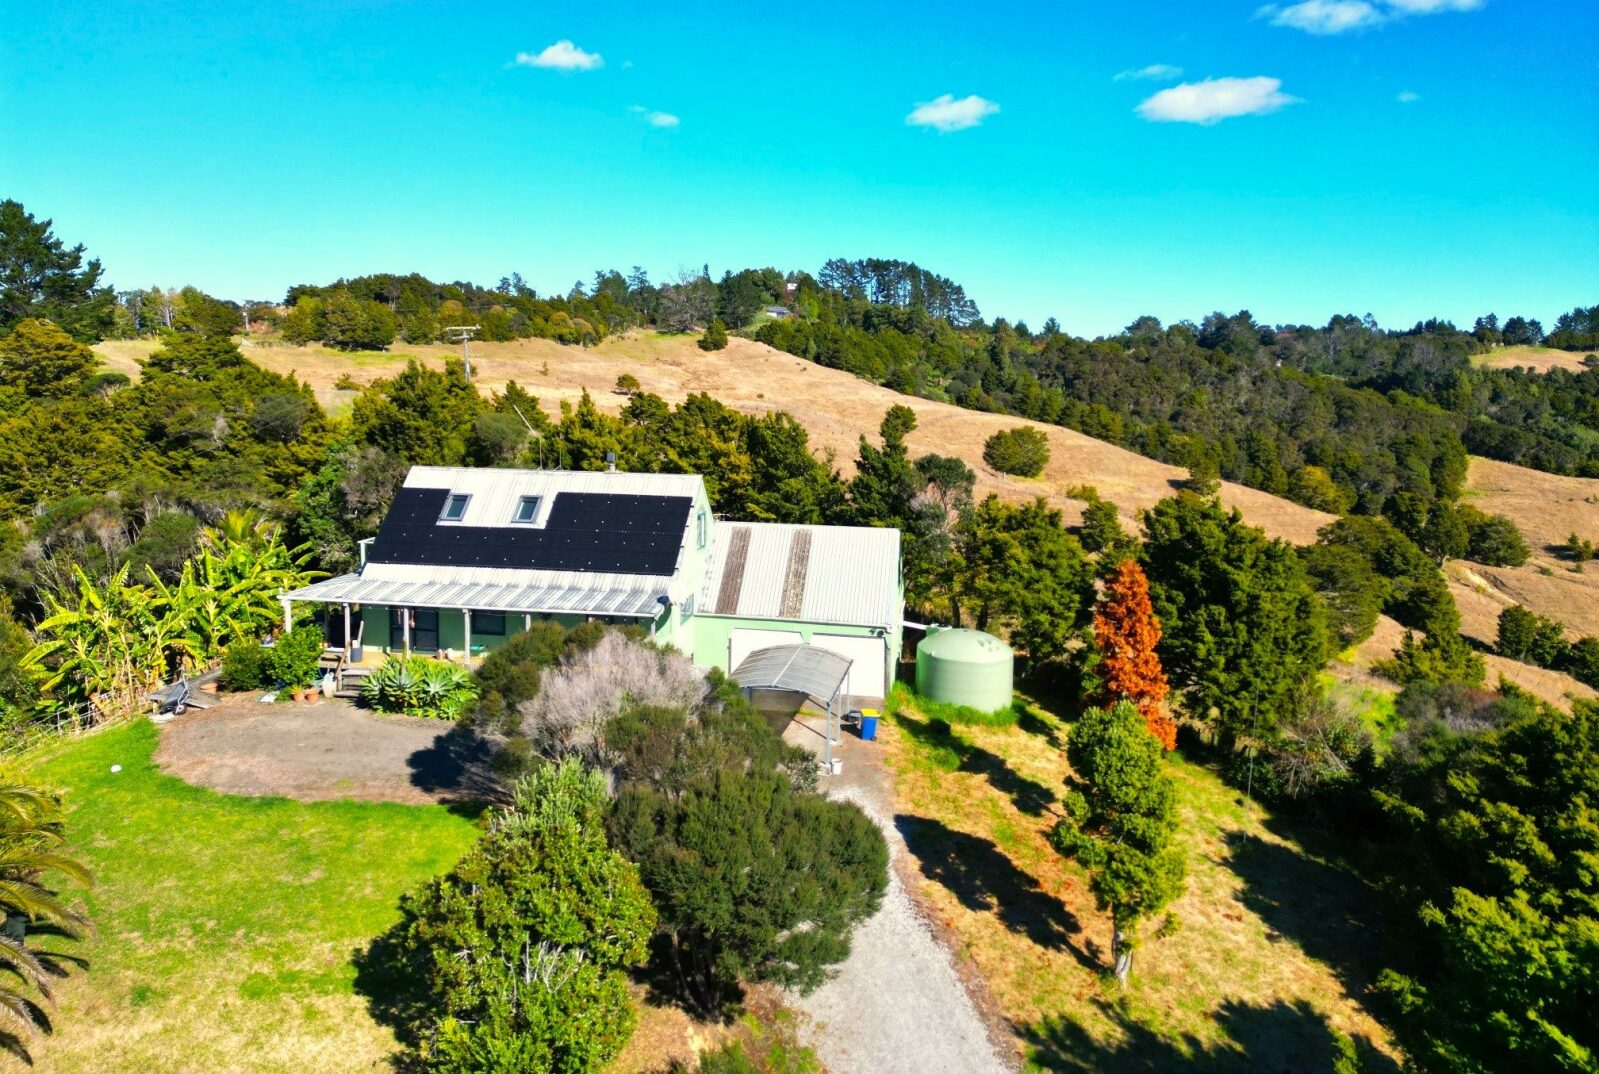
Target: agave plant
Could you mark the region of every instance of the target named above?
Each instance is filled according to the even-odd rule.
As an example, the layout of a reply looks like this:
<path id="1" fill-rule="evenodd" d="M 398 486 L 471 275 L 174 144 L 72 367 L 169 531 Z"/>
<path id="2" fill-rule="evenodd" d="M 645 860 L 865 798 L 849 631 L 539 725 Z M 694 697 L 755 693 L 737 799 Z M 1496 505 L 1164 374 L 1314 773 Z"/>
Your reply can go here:
<path id="1" fill-rule="evenodd" d="M 477 701 L 477 690 L 470 673 L 462 667 L 420 657 L 394 657 L 390 658 L 362 683 L 362 697 L 370 706 L 381 711 L 452 720 Z"/>
<path id="2" fill-rule="evenodd" d="M 53 798 L 34 789 L 14 784 L 0 784 L 0 921 L 42 922 L 75 937 L 90 928 L 86 917 L 68 907 L 45 882 L 45 877 L 56 874 L 87 885 L 93 881 L 86 868 L 62 852 L 64 836 L 59 807 Z M 51 980 L 64 974 L 66 960 L 32 948 L 9 928 L 0 937 L 0 1047 L 27 1056 L 21 1044 L 22 1035 L 48 1026 L 44 1008 L 52 1001 Z"/>

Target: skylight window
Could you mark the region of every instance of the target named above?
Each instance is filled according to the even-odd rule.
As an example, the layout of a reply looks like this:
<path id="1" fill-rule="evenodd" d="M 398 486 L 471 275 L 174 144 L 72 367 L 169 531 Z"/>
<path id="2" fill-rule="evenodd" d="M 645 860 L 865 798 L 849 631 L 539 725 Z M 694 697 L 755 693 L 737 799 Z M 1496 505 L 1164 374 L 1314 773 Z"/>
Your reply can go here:
<path id="1" fill-rule="evenodd" d="M 462 520 L 471 496 L 464 494 L 451 494 L 446 501 L 440 520 L 448 522 L 457 522 Z"/>
<path id="2" fill-rule="evenodd" d="M 521 524 L 532 524 L 537 520 L 541 499 L 537 496 L 523 496 L 519 499 L 513 515 L 513 522 Z"/>

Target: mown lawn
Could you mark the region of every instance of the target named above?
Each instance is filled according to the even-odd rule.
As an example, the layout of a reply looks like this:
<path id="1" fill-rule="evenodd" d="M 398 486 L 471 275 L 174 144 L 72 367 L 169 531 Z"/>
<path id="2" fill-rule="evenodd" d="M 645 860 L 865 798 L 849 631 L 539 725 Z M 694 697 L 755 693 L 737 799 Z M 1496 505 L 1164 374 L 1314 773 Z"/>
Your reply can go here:
<path id="1" fill-rule="evenodd" d="M 348 802 L 311 803 L 223 796 L 160 774 L 151 761 L 158 729 L 144 720 L 74 741 L 57 743 L 25 760 L 31 780 L 66 793 L 73 849 L 96 874 L 97 886 L 82 895 L 98 933 L 73 949 L 91 964 L 62 985 L 56 1035 L 33 1044 L 38 1070 L 56 1072 L 368 1071 L 386 1069 L 397 1044 L 392 1031 L 374 1020 L 356 986 L 355 954 L 397 919 L 400 894 L 451 865 L 477 835 L 475 820 L 442 807 Z"/>
<path id="2" fill-rule="evenodd" d="M 1046 839 L 1058 816 L 1067 723 L 1034 705 L 1014 727 L 949 726 L 924 717 L 907 695 L 882 735 L 896 775 L 896 818 L 921 877 L 920 893 L 957 939 L 960 957 L 971 959 L 1011 1026 L 1033 1071 L 1100 1071 L 1190 1069 L 1202 1072 L 1330 1069 L 1338 1033 L 1355 1040 L 1375 1071 L 1393 1070 L 1389 1037 L 1365 1007 L 1362 996 L 1380 961 L 1373 898 L 1357 878 L 1325 861 L 1297 841 L 1294 831 L 1201 766 L 1174 754 L 1170 766 L 1180 794 L 1181 837 L 1188 852 L 1189 890 L 1174 907 L 1178 930 L 1139 949 L 1127 991 L 1103 976 L 1111 936 L 1106 915 L 1096 909 L 1082 872 L 1059 856 Z"/>

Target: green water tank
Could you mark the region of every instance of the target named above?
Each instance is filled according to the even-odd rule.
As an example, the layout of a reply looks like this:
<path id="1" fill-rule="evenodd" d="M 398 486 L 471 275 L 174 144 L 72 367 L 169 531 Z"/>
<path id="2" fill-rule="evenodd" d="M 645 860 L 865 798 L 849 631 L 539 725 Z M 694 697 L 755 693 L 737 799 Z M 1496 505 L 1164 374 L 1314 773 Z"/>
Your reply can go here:
<path id="1" fill-rule="evenodd" d="M 1008 708 L 1012 701 L 1013 671 L 1014 658 L 1011 649 L 997 637 L 977 630 L 931 628 L 916 649 L 916 689 L 918 694 L 937 701 L 990 712 Z"/>

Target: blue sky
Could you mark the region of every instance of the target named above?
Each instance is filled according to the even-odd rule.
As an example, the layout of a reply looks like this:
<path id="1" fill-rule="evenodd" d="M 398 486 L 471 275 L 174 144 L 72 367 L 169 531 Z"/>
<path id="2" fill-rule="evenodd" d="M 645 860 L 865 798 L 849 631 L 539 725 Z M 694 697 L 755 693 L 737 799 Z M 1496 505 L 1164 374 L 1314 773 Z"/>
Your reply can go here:
<path id="1" fill-rule="evenodd" d="M 1113 331 L 1145 312 L 1170 320 L 1247 307 L 1265 322 L 1323 322 L 1333 312 L 1371 313 L 1393 325 L 1436 314 L 1467 323 L 1486 310 L 1542 317 L 1599 301 L 1599 4 L 1580 0 L 1320 0 L 1263 7 L 1251 0 L 1006 3 L 608 4 L 338 2 L 255 4 L 0 2 L 0 196 L 13 196 L 101 258 L 118 287 L 192 283 L 230 298 L 278 298 L 289 284 L 385 270 L 488 282 L 518 270 L 540 291 L 564 290 L 597 268 L 643 265 L 658 279 L 682 266 L 816 268 L 831 255 L 911 259 L 962 282 L 987 315 L 1060 322 L 1084 335 Z"/>

